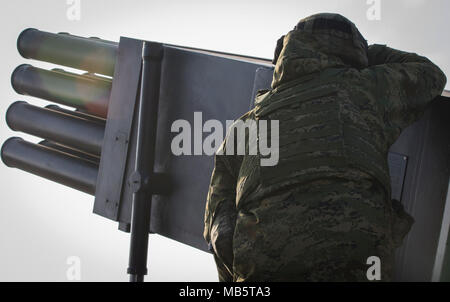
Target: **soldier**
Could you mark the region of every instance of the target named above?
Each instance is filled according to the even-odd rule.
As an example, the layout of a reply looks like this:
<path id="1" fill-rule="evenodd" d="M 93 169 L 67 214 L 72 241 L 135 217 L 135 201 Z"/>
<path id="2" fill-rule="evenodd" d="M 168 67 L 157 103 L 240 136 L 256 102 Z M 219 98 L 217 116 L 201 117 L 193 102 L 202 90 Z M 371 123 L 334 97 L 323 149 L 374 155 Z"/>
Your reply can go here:
<path id="1" fill-rule="evenodd" d="M 447 79 L 442 71 L 427 58 L 380 45 L 369 46 L 354 24 L 339 14 L 317 14 L 301 20 L 293 30 L 279 40 L 274 59 L 275 68 L 271 90 L 258 92 L 255 102 L 255 107 L 238 120 L 279 120 L 279 163 L 274 166 L 260 166 L 261 155 L 217 155 L 206 204 L 204 238 L 211 244 L 221 281 L 367 281 L 367 258 L 377 256 L 381 261 L 381 280 L 391 280 L 394 253 L 414 221 L 403 209 L 399 201 L 392 200 L 387 159 L 388 150 L 404 129 L 418 119 L 428 103 L 443 92 Z M 230 142 L 230 132 L 221 146 L 223 151 Z"/>

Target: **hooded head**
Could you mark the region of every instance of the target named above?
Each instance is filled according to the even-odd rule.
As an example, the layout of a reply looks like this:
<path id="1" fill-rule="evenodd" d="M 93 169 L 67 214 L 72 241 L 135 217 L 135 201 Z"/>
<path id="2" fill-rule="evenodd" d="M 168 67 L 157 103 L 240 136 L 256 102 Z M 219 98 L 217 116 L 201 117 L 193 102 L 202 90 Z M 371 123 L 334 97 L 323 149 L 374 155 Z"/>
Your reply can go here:
<path id="1" fill-rule="evenodd" d="M 276 88 L 280 84 L 287 82 L 311 73 L 319 72 L 325 69 L 335 67 L 350 67 L 361 69 L 368 67 L 367 42 L 356 27 L 351 21 L 339 14 L 321 13 L 300 20 L 293 30 L 278 40 L 274 61 L 275 67 L 272 88 Z"/>

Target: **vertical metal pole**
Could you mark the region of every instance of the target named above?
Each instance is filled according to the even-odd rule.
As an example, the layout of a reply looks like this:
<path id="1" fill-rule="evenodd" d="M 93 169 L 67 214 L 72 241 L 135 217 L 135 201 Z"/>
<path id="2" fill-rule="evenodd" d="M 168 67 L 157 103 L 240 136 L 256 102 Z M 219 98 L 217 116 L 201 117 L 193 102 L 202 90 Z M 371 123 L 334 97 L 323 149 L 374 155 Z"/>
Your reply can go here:
<path id="1" fill-rule="evenodd" d="M 150 42 L 144 42 L 142 54 L 142 64 L 141 87 L 136 122 L 138 122 L 136 140 L 136 154 L 135 171 L 131 177 L 130 182 L 134 190 L 133 199 L 131 229 L 131 236 L 128 275 L 129 273 L 131 282 L 144 282 L 144 277 L 147 273 L 147 262 L 148 244 L 150 225 L 152 191 L 150 188 L 150 184 L 153 173 L 155 155 L 157 115 L 159 96 L 162 54 L 163 56 L 163 48 L 161 44 Z"/>
<path id="2" fill-rule="evenodd" d="M 432 282 L 447 281 L 450 280 L 442 280 L 442 274 L 450 269 L 450 268 L 443 266 L 447 263 L 450 263 L 449 259 L 445 259 L 450 256 L 449 244 L 450 236 L 449 238 L 450 224 L 450 181 L 449 181 L 446 200 L 443 215 L 441 227 L 440 237 L 438 243 L 435 260 L 434 266 L 432 274 Z"/>

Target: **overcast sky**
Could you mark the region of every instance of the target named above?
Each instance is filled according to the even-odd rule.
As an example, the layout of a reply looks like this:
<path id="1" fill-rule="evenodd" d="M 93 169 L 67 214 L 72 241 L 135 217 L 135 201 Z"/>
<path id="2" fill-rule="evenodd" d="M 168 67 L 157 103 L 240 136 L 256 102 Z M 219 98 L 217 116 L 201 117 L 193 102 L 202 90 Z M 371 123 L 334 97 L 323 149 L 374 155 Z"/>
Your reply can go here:
<path id="1" fill-rule="evenodd" d="M 292 28 L 302 18 L 318 12 L 335 12 L 343 14 L 356 24 L 369 43 L 382 43 L 392 47 L 425 55 L 441 67 L 446 74 L 450 74 L 450 39 L 446 37 L 450 22 L 450 0 L 364 0 L 242 1 L 130 0 L 81 0 L 80 20 L 72 20 L 68 16 L 71 0 L 5 0 L 0 3 L 1 47 L 0 93 L 1 97 L 0 114 L 3 117 L 8 106 L 14 101 L 21 99 L 43 106 L 45 102 L 16 95 L 10 86 L 10 74 L 16 66 L 25 62 L 16 51 L 16 38 L 24 28 L 32 27 L 51 32 L 68 32 L 83 36 L 94 36 L 116 41 L 123 36 L 261 57 L 271 58 L 277 38 Z M 116 224 L 92 214 L 93 197 L 89 196 L 0 164 L 0 281 L 66 281 L 67 258 L 74 255 L 81 260 L 83 281 L 105 280 L 110 281 L 127 281 L 126 270 L 128 258 L 128 235 L 118 231 Z M 211 256 L 197 250 L 157 236 L 151 236 L 149 258 L 150 281 L 217 281 L 215 266 Z M 8 129 L 5 122 L 0 120 L 0 140 L 17 135 Z M 48 66 L 34 62 L 38 66 Z"/>

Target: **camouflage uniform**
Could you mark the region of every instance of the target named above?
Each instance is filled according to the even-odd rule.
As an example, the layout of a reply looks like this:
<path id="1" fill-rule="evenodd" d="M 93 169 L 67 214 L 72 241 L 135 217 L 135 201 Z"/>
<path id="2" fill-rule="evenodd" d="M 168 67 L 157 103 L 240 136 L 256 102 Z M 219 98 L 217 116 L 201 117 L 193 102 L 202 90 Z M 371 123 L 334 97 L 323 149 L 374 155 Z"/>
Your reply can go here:
<path id="1" fill-rule="evenodd" d="M 279 120 L 279 163 L 274 166 L 260 166 L 261 155 L 217 155 L 206 206 L 204 238 L 212 245 L 221 281 L 366 281 L 367 257 L 376 256 L 381 258 L 382 280 L 388 281 L 392 277 L 393 254 L 412 225 L 413 220 L 403 209 L 398 201 L 392 201 L 387 160 L 388 150 L 405 128 L 418 119 L 427 104 L 442 92 L 446 82 L 445 76 L 440 69 L 426 58 L 380 45 L 368 46 L 354 24 L 342 16 L 333 14 L 320 14 L 304 19 L 281 40 L 281 52 L 277 56 L 271 91 L 260 92 L 256 97 L 255 108 L 243 116 L 239 120 Z M 228 135 L 221 148 L 225 148 L 230 139 Z"/>

